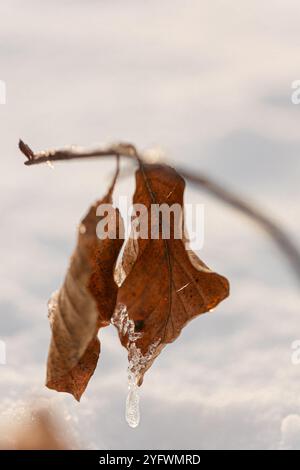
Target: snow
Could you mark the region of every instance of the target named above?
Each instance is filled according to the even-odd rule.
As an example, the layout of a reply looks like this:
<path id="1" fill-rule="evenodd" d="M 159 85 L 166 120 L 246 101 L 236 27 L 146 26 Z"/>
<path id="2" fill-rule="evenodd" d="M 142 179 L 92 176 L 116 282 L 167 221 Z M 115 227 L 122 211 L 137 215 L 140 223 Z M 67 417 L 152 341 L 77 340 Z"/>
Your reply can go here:
<path id="1" fill-rule="evenodd" d="M 0 365 L 0 421 L 15 415 L 16 407 L 43 400 L 60 412 L 70 433 L 77 435 L 80 447 L 102 449 L 298 448 L 300 406 L 300 366 L 292 363 L 293 342 L 300 339 L 298 285 L 283 257 L 265 235 L 246 219 L 202 192 L 188 187 L 186 201 L 205 204 L 205 244 L 199 254 L 208 265 L 231 280 L 231 296 L 212 313 L 199 317 L 187 326 L 178 340 L 165 348 L 146 375 L 140 391 L 142 420 L 136 430 L 129 429 L 124 419 L 127 355 L 113 327 L 100 330 L 101 354 L 97 369 L 79 405 L 70 395 L 47 390 L 44 386 L 50 328 L 47 316 L 47 298 L 62 284 L 76 240 L 76 227 L 92 202 L 105 193 L 115 167 L 114 160 L 57 163 L 53 172 L 47 166 L 25 167 L 16 145 L 20 137 L 36 150 L 74 144 L 90 146 L 102 141 L 132 141 L 140 150 L 162 146 L 169 162 L 209 174 L 264 208 L 268 214 L 282 223 L 297 243 L 300 229 L 299 210 L 299 106 L 291 103 L 291 83 L 299 77 L 299 4 L 296 0 L 208 1 L 105 2 L 56 0 L 50 2 L 3 0 L 0 6 L 0 79 L 6 83 L 6 104 L 0 106 L 1 185 L 0 339 L 6 345 L 6 365 Z M 120 180 L 120 194 L 133 188 L 124 175 Z"/>

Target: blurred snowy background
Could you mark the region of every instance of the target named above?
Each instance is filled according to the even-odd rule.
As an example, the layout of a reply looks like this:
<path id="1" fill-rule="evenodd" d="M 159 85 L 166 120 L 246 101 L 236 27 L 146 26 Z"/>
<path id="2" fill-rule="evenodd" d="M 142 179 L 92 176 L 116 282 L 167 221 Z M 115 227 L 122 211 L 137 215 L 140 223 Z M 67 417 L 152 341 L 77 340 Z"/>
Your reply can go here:
<path id="1" fill-rule="evenodd" d="M 68 429 L 82 448 L 111 449 L 300 448 L 300 367 L 291 363 L 291 342 L 300 338 L 300 298 L 297 284 L 285 260 L 265 235 L 246 219 L 204 193 L 189 188 L 186 201 L 205 203 L 205 245 L 199 254 L 212 267 L 231 280 L 231 296 L 211 315 L 203 315 L 188 325 L 178 340 L 166 348 L 146 376 L 141 392 L 141 423 L 137 429 L 130 429 L 123 418 L 126 389 L 126 351 L 122 349 L 112 327 L 101 332 L 102 352 L 98 367 L 80 404 L 70 396 L 44 389 L 45 366 L 50 335 L 46 304 L 50 295 L 62 282 L 75 241 L 76 226 L 92 201 L 103 194 L 114 166 L 114 162 L 88 161 L 56 164 L 54 171 L 45 166 L 26 168 L 16 145 L 20 136 L 36 150 L 73 144 L 89 145 L 104 141 L 121 140 L 131 141 L 141 149 L 162 146 L 170 162 L 207 173 L 259 205 L 284 225 L 295 241 L 299 241 L 300 147 L 299 127 L 300 107 L 291 103 L 291 83 L 300 77 L 299 59 L 300 33 L 299 24 L 300 6 L 297 0 L 193 1 L 72 1 L 2 0 L 0 7 L 0 78 L 7 84 L 7 104 L 0 106 L 1 194 L 0 339 L 7 344 L 7 365 L 0 365 L 0 425 L 17 420 L 28 402 L 41 400 L 64 415 Z"/>

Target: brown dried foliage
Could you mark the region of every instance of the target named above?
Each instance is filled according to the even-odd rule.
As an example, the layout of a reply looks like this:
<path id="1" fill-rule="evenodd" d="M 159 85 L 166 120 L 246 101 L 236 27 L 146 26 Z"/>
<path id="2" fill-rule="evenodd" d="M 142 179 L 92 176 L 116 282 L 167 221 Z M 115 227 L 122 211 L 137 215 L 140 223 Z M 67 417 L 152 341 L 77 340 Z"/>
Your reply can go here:
<path id="1" fill-rule="evenodd" d="M 46 387 L 61 391 L 72 393 L 77 400 L 79 400 L 95 370 L 100 352 L 100 343 L 97 336 L 99 329 L 110 324 L 110 320 L 115 308 L 117 289 L 113 276 L 114 267 L 123 242 L 122 238 L 100 240 L 95 232 L 98 221 L 96 210 L 101 203 L 112 204 L 112 193 L 116 178 L 115 178 L 113 184 L 105 197 L 94 204 L 89 210 L 79 227 L 77 244 L 63 285 L 57 294 L 50 312 L 50 321 L 52 329 L 52 336 L 48 358 Z M 118 210 L 115 208 L 116 220 L 120 221 Z"/>
<path id="2" fill-rule="evenodd" d="M 115 267 L 123 242 L 122 222 L 118 209 L 113 209 L 118 223 L 119 238 L 113 239 L 109 238 L 102 240 L 97 237 L 96 228 L 99 219 L 96 215 L 96 207 L 102 203 L 112 204 L 112 195 L 118 171 L 106 196 L 92 206 L 80 225 L 77 244 L 64 282 L 51 308 L 50 318 L 52 329 L 52 338 L 49 351 L 47 373 L 47 387 L 71 393 L 79 400 L 95 370 L 100 352 L 100 343 L 97 336 L 99 328 L 109 325 L 112 320 L 118 326 L 121 343 L 128 349 L 130 359 L 133 342 L 143 360 L 136 370 L 138 383 L 142 383 L 144 374 L 167 343 L 174 341 L 179 335 L 183 327 L 193 318 L 212 309 L 229 294 L 229 284 L 227 279 L 210 270 L 192 251 L 186 248 L 186 240 L 184 236 L 180 239 L 174 239 L 175 219 L 171 218 L 170 231 L 171 235 L 170 239 L 164 239 L 160 220 L 156 221 L 159 227 L 159 239 L 128 239 L 118 270 L 122 270 L 123 281 L 118 287 L 114 279 Z M 185 182 L 173 168 L 165 165 L 144 164 L 139 160 L 139 168 L 136 173 L 136 188 L 133 200 L 134 204 L 143 204 L 149 209 L 152 204 L 183 205 Z M 134 326 L 134 339 L 118 324 L 120 312 L 125 305 L 129 323 Z M 153 221 L 149 216 L 149 229 Z M 184 227 L 184 220 L 179 221 Z"/>
<path id="3" fill-rule="evenodd" d="M 186 250 L 186 239 L 174 239 L 174 234 L 179 233 L 180 227 L 174 227 L 175 222 L 183 225 L 182 233 L 184 234 L 184 221 L 170 217 L 170 239 L 163 238 L 163 227 L 160 220 L 155 221 L 149 217 L 148 233 L 154 223 L 159 224 L 159 239 L 150 238 L 145 239 L 139 238 L 134 241 L 130 240 L 125 249 L 123 259 L 123 267 L 126 277 L 118 292 L 118 303 L 127 307 L 129 319 L 133 320 L 137 331 L 142 335 L 136 341 L 136 347 L 140 349 L 142 354 L 146 356 L 152 344 L 157 344 L 153 355 L 141 370 L 139 380 L 140 384 L 146 370 L 150 367 L 154 359 L 166 344 L 175 340 L 179 335 L 183 327 L 193 318 L 212 309 L 229 294 L 229 284 L 227 279 L 213 272 L 190 250 Z M 184 181 L 173 168 L 165 165 L 141 164 L 139 169 L 136 173 L 136 189 L 133 199 L 134 204 L 143 204 L 149 211 L 152 204 L 168 204 L 171 208 L 174 203 L 183 207 Z M 121 343 L 129 348 L 131 344 L 127 335 L 120 334 Z"/>

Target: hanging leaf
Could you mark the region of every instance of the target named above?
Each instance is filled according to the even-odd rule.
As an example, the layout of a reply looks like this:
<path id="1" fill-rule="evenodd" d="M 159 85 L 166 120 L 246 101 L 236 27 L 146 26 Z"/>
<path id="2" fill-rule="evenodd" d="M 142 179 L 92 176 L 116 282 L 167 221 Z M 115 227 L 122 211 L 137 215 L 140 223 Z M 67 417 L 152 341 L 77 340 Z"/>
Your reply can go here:
<path id="1" fill-rule="evenodd" d="M 112 208 L 112 194 L 118 173 L 118 167 L 114 180 L 106 196 L 94 204 L 80 224 L 77 245 L 71 259 L 71 263 L 62 287 L 59 292 L 54 294 L 49 303 L 49 315 L 52 331 L 52 336 L 48 358 L 46 387 L 57 390 L 71 393 L 79 401 L 96 367 L 100 352 L 100 343 L 97 336 L 99 328 L 109 325 L 115 306 L 117 294 L 117 286 L 114 281 L 113 274 L 116 261 L 123 242 L 123 232 L 122 221 L 118 209 Z M 113 217 L 116 222 L 117 238 L 99 239 L 95 230 L 100 218 L 96 216 L 96 209 L 101 204 L 107 204 L 111 209 L 109 217 Z"/>
<path id="2" fill-rule="evenodd" d="M 183 327 L 193 318 L 212 309 L 229 295 L 229 284 L 227 279 L 209 269 L 188 247 L 183 214 L 183 200 L 185 185 L 183 178 L 171 167 L 159 164 L 145 164 L 133 145 L 121 143 L 112 145 L 106 148 L 87 151 L 67 149 L 35 153 L 20 140 L 20 149 L 27 156 L 26 166 L 49 161 L 108 156 L 116 156 L 119 163 L 120 154 L 138 162 L 139 168 L 136 173 L 136 188 L 133 200 L 134 206 L 139 205 L 144 209 L 132 221 L 132 237 L 127 241 L 121 261 L 115 270 L 115 266 L 123 243 L 123 224 L 118 209 L 112 208 L 112 194 L 118 173 L 118 168 L 112 185 L 106 196 L 91 207 L 80 227 L 77 244 L 63 285 L 50 301 L 49 314 L 52 330 L 52 336 L 48 358 L 47 387 L 69 392 L 79 401 L 96 366 L 100 352 L 98 330 L 112 322 L 118 329 L 121 342 L 128 350 L 130 391 L 128 401 L 128 422 L 134 427 L 138 422 L 138 403 L 135 386 L 141 384 L 145 373 L 166 344 L 173 342 L 179 335 Z M 118 236 L 99 240 L 96 227 L 98 223 L 96 207 L 107 202 L 111 209 L 109 213 Z M 166 228 L 161 220 L 159 210 L 163 204 L 170 209 L 175 205 L 180 207 L 180 217 L 172 216 Z M 137 231 L 146 226 L 149 232 L 146 237 Z M 157 237 L 152 235 L 152 227 L 157 229 Z M 152 211 L 153 206 L 158 206 L 158 213 Z"/>
<path id="3" fill-rule="evenodd" d="M 129 369 L 138 383 L 142 383 L 144 374 L 165 345 L 175 340 L 185 325 L 195 317 L 212 309 L 221 301 L 229 295 L 229 284 L 227 279 L 212 271 L 190 250 L 186 248 L 183 216 L 178 221 L 171 217 L 169 222 L 170 238 L 165 240 L 162 222 L 153 215 L 147 218 L 148 234 L 152 227 L 158 227 L 159 239 L 130 238 L 125 248 L 122 263 L 118 268 L 122 273 L 124 279 L 119 289 L 114 322 L 119 331 L 121 342 L 129 350 Z M 136 188 L 133 200 L 133 204 L 143 204 L 148 209 L 148 216 L 151 212 L 151 206 L 165 204 L 169 207 L 176 203 L 182 210 L 185 182 L 175 170 L 167 165 L 141 164 L 136 173 Z M 137 218 L 139 230 L 144 225 L 147 214 L 142 213 Z M 174 234 L 179 233 L 182 228 L 182 239 L 175 239 Z"/>

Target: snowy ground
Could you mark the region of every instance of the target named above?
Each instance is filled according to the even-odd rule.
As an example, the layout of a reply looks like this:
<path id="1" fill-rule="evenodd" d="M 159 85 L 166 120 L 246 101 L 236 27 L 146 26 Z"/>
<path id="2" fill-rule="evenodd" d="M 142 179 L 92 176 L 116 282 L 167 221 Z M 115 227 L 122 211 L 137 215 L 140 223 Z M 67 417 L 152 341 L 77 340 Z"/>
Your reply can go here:
<path id="1" fill-rule="evenodd" d="M 114 163 L 94 161 L 57 164 L 52 171 L 46 166 L 26 168 L 16 147 L 20 136 L 36 149 L 73 143 L 88 145 L 101 141 L 126 140 L 145 148 L 161 145 L 172 162 L 205 171 L 265 208 L 268 213 L 281 221 L 294 239 L 299 240 L 299 143 L 300 106 L 291 104 L 291 82 L 299 78 L 299 2 L 295 0 L 197 1 L 108 2 L 55 0 L 50 2 L 3 0 L 0 6 L 0 79 L 7 83 L 7 105 L 0 105 L 1 188 L 0 339 L 7 344 L 7 365 L 0 365 L 1 424 L 17 419 L 28 401 L 40 399 L 54 409 L 60 409 L 68 427 L 82 447 L 100 449 L 167 448 L 300 448 L 300 367 L 291 363 L 291 342 L 300 338 L 299 295 L 298 286 L 280 253 L 252 223 L 203 193 L 189 189 L 186 200 L 206 204 L 205 245 L 200 255 L 209 265 L 230 279 L 232 294 L 213 314 L 200 317 L 187 327 L 175 343 L 166 348 L 147 375 L 141 393 L 141 424 L 136 430 L 129 429 L 124 420 L 124 404 L 126 393 L 126 352 L 120 346 L 113 328 L 101 332 L 102 354 L 97 370 L 81 403 L 77 403 L 69 396 L 46 390 L 43 385 L 49 337 L 46 303 L 49 296 L 61 283 L 75 242 L 75 226 L 92 201 L 104 193 Z"/>

